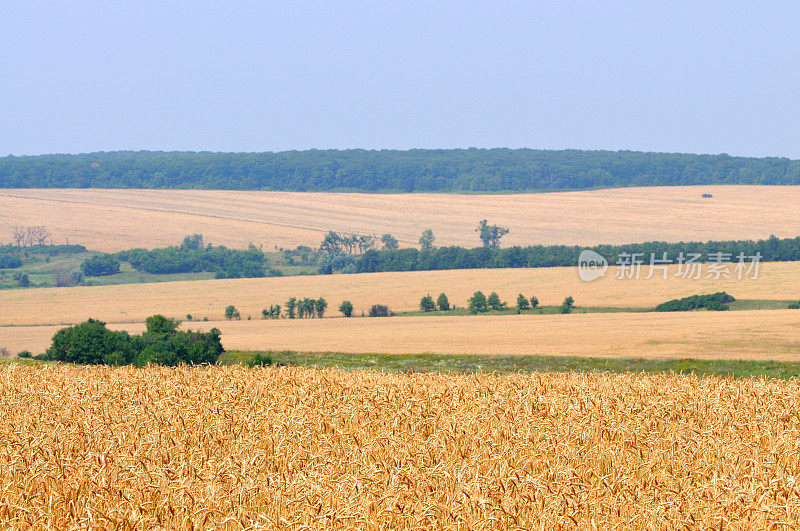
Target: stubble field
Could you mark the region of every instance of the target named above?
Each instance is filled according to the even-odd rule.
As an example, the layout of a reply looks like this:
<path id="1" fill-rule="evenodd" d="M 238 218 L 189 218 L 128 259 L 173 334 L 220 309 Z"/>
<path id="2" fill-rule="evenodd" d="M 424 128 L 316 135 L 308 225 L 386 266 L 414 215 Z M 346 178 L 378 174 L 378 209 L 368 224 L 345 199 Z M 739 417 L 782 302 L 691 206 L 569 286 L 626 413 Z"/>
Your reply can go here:
<path id="1" fill-rule="evenodd" d="M 183 323 L 182 329 L 207 331 L 214 327 L 221 329 L 223 346 L 231 350 L 291 350 L 305 352 L 330 352 L 396 354 L 462 354 L 570 356 L 589 357 L 730 359 L 800 361 L 800 313 L 796 310 L 754 311 L 727 312 L 627 313 L 599 313 L 564 315 L 446 316 L 332 319 L 215 321 Z M 44 351 L 60 326 L 20 326 L 0 328 L 3 344 L 14 353 L 26 349 L 35 353 Z M 142 323 L 109 324 L 110 329 L 139 333 L 145 329 Z"/>
<path id="2" fill-rule="evenodd" d="M 0 292 L 0 326 L 73 324 L 92 317 L 111 322 L 143 322 L 147 316 L 157 313 L 183 320 L 188 313 L 197 319 L 222 320 L 226 306 L 233 303 L 244 317 L 260 318 L 262 309 L 272 304 L 284 304 L 289 297 L 325 297 L 329 304 L 328 315 L 338 315 L 336 310 L 341 300 L 350 300 L 354 305 L 356 316 L 378 302 L 397 312 L 418 310 L 420 298 L 429 292 L 434 297 L 444 291 L 452 303 L 465 308 L 469 296 L 479 289 L 487 295 L 494 290 L 513 306 L 518 293 L 538 297 L 542 305 L 558 305 L 567 296 L 573 296 L 578 306 L 637 308 L 650 308 L 669 299 L 697 294 L 726 291 L 738 299 L 800 300 L 800 289 L 796 283 L 800 270 L 800 262 L 776 262 L 760 264 L 758 279 L 685 279 L 675 276 L 676 268 L 671 268 L 665 280 L 659 272 L 648 280 L 646 267 L 639 279 L 617 280 L 615 267 L 610 267 L 605 278 L 590 282 L 581 281 L 575 268 L 546 268 L 467 270 L 286 277 L 253 279 L 211 280 L 107 286 L 7 290 Z"/>
<path id="3" fill-rule="evenodd" d="M 589 527 L 746 528 L 795 527 L 800 516 L 800 418 L 800 388 L 792 382 L 661 376 L 561 374 L 443 376 L 306 370 L 294 368 L 249 370 L 241 368 L 120 369 L 52 366 L 48 367 L 0 367 L 0 526 L 11 528 L 355 528 L 558 528 Z"/>
<path id="4" fill-rule="evenodd" d="M 136 247 L 154 247 L 177 244 L 186 234 L 203 233 L 211 243 L 244 248 L 250 241 L 267 249 L 300 245 L 317 246 L 327 230 L 395 235 L 403 246 L 416 245 L 421 231 L 432 228 L 440 245 L 474 246 L 479 242 L 473 228 L 482 217 L 512 229 L 503 242 L 508 245 L 629 243 L 654 240 L 691 240 L 758 239 L 770 236 L 795 237 L 800 223 L 800 187 L 776 186 L 693 186 L 685 187 L 653 187 L 538 194 L 497 195 L 310 193 L 248 191 L 47 189 L 0 190 L 0 233 L 9 233 L 14 225 L 46 225 L 54 234 L 56 244 L 66 239 L 94 250 L 114 251 Z M 705 191 L 715 196 L 709 200 L 700 197 Z"/>

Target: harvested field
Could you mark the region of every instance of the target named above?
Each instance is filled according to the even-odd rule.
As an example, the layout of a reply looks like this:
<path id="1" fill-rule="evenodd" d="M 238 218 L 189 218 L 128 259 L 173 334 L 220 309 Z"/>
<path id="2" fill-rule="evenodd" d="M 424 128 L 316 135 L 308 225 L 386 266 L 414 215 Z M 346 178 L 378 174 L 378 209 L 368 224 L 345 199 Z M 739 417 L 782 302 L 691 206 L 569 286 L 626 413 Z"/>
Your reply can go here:
<path id="1" fill-rule="evenodd" d="M 177 244 L 186 234 L 203 233 L 209 242 L 241 248 L 252 242 L 271 251 L 275 246 L 318 245 L 324 232 L 332 230 L 379 234 L 392 232 L 404 246 L 416 245 L 421 232 L 432 227 L 439 245 L 476 246 L 479 242 L 473 228 L 482 217 L 512 229 L 503 242 L 508 245 L 629 243 L 652 240 L 676 241 L 766 238 L 771 234 L 781 237 L 797 237 L 800 224 L 800 187 L 776 186 L 694 186 L 685 187 L 654 187 L 539 194 L 489 195 L 421 194 L 342 194 L 244 191 L 46 189 L 0 190 L 0 241 L 8 241 L 12 225 L 46 225 L 55 235 L 56 244 L 68 241 L 103 251 Z M 700 198 L 705 191 L 714 194 L 712 199 Z"/>
<path id="2" fill-rule="evenodd" d="M 440 376 L 285 369 L 201 368 L 110 369 L 112 368 L 46 367 L 0 367 L 0 526 L 11 528 L 328 528 L 568 528 L 579 527 L 752 528 L 795 527 L 800 519 L 800 419 L 800 387 L 794 382 L 658 376 L 561 374 Z"/>
<path id="3" fill-rule="evenodd" d="M 213 327 L 221 329 L 224 348 L 236 350 L 291 350 L 313 352 L 380 353 L 409 354 L 427 353 L 446 354 L 533 355 L 607 357 L 734 359 L 800 361 L 800 310 L 755 310 L 731 312 L 628 313 L 604 313 L 564 315 L 446 316 L 262 321 L 229 321 L 184 323 L 183 328 L 206 331 Z M 0 328 L 0 343 L 15 353 L 23 349 L 43 353 L 58 326 Z M 108 327 L 138 333 L 144 329 L 143 324 L 113 324 Z"/>
<path id="4" fill-rule="evenodd" d="M 639 280 L 616 280 L 613 266 L 605 278 L 588 283 L 580 280 L 574 268 L 504 269 L 385 273 L 370 274 L 197 281 L 88 287 L 27 289 L 0 291 L 0 325 L 72 324 L 93 317 L 110 322 L 142 322 L 147 316 L 157 313 L 183 320 L 188 313 L 199 319 L 222 320 L 225 306 L 233 303 L 244 317 L 260 318 L 262 309 L 272 304 L 283 304 L 290 297 L 325 297 L 329 304 L 328 315 L 338 315 L 336 310 L 343 299 L 353 301 L 356 316 L 376 303 L 385 303 L 394 311 L 418 310 L 420 297 L 430 292 L 434 297 L 444 291 L 454 305 L 465 307 L 474 290 L 497 291 L 503 299 L 514 305 L 518 293 L 537 296 L 543 305 L 558 305 L 570 294 L 579 306 L 648 308 L 673 298 L 725 290 L 738 299 L 799 300 L 800 292 L 796 280 L 800 274 L 800 262 L 762 263 L 757 280 L 713 279 L 687 280 L 674 276 L 674 268 L 666 280 L 657 275 L 647 281 L 645 270 Z M 0 345 L 4 333 L 0 327 Z"/>

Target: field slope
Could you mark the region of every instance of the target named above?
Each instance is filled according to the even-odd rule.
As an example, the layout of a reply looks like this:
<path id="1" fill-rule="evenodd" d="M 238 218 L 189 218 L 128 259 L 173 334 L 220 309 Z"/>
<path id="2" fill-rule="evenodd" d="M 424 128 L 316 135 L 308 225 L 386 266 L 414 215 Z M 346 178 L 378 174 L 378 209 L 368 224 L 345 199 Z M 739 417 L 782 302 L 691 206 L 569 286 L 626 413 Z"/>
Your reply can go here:
<path id="1" fill-rule="evenodd" d="M 421 232 L 429 227 L 435 232 L 437 245 L 475 246 L 480 243 L 474 230 L 480 218 L 511 228 L 503 244 L 568 244 L 583 245 L 653 241 L 698 241 L 766 238 L 771 234 L 781 237 L 797 237 L 800 224 L 800 186 L 675 186 L 538 194 L 492 195 L 412 194 L 375 195 L 346 193 L 255 192 L 182 190 L 0 189 L 0 241 L 8 241 L 13 225 L 45 225 L 55 234 L 55 243 L 74 242 L 95 250 L 113 251 L 136 247 L 153 247 L 177 244 L 187 233 L 204 233 L 208 242 L 242 248 L 252 241 L 266 250 L 301 245 L 317 246 L 327 230 L 380 234 L 393 233 L 404 246 L 416 245 Z M 714 195 L 711 199 L 700 198 L 706 192 Z"/>

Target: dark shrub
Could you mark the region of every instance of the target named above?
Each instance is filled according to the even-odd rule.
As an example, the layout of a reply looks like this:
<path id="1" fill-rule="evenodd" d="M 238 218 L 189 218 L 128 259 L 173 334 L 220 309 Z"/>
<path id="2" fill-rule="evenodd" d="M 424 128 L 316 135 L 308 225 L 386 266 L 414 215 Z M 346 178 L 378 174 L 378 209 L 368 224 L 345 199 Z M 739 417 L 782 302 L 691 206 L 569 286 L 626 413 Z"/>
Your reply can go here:
<path id="1" fill-rule="evenodd" d="M 371 307 L 369 311 L 369 317 L 389 317 L 389 311 L 387 306 L 379 304 L 376 304 Z"/>
<path id="2" fill-rule="evenodd" d="M 108 254 L 102 254 L 86 259 L 81 265 L 81 270 L 85 276 L 104 276 L 116 274 L 120 272 L 120 262 L 114 255 Z"/>

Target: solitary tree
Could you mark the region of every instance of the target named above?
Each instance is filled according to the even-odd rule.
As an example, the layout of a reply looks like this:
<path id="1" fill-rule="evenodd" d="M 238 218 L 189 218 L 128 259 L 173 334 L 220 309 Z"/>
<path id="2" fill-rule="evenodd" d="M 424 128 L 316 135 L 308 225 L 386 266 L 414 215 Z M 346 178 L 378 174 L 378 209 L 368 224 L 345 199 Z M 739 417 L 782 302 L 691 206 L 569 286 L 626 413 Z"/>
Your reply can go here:
<path id="1" fill-rule="evenodd" d="M 390 233 L 386 233 L 381 236 L 381 241 L 383 245 L 383 249 L 387 250 L 391 250 L 398 249 L 399 243 L 397 239 Z"/>
<path id="2" fill-rule="evenodd" d="M 425 312 L 435 311 L 436 306 L 432 297 L 430 294 L 428 294 L 420 299 L 420 309 Z"/>
<path id="3" fill-rule="evenodd" d="M 339 311 L 345 316 L 343 317 L 351 317 L 353 309 L 353 304 L 348 300 L 346 300 L 341 303 L 339 307 Z"/>
<path id="4" fill-rule="evenodd" d="M 228 320 L 237 319 L 237 320 L 241 318 L 239 312 L 234 305 L 228 305 L 225 309 L 225 318 Z"/>
<path id="5" fill-rule="evenodd" d="M 487 304 L 491 309 L 496 310 L 501 310 L 503 309 L 508 305 L 504 302 L 502 302 L 499 296 L 496 292 L 492 292 L 489 296 L 487 300 Z"/>
<path id="6" fill-rule="evenodd" d="M 180 246 L 180 249 L 185 251 L 192 250 L 203 250 L 204 246 L 203 234 L 194 234 L 192 235 L 186 236 Z"/>
<path id="7" fill-rule="evenodd" d="M 429 250 L 433 248 L 433 244 L 435 240 L 435 237 L 431 229 L 427 229 L 422 232 L 421 238 L 420 236 L 419 242 L 421 249 L 425 250 Z"/>
<path id="8" fill-rule="evenodd" d="M 537 297 L 535 296 L 531 296 L 530 300 L 531 306 L 531 308 L 537 308 L 539 305 L 539 301 Z"/>
<path id="9" fill-rule="evenodd" d="M 509 232 L 508 228 L 495 225 L 488 225 L 486 219 L 480 221 L 476 229 L 482 242 L 484 247 L 491 248 L 499 248 L 500 244 L 500 239 Z"/>
<path id="10" fill-rule="evenodd" d="M 480 312 L 485 312 L 487 309 L 487 300 L 485 295 L 480 291 L 476 291 L 473 295 L 468 301 L 468 310 L 474 314 Z"/>
<path id="11" fill-rule="evenodd" d="M 520 294 L 519 294 L 517 298 L 517 308 L 520 310 L 525 310 L 530 308 L 530 304 L 528 300 L 524 295 Z"/>
<path id="12" fill-rule="evenodd" d="M 437 299 L 437 306 L 440 311 L 450 311 L 450 306 L 449 301 L 445 293 L 440 293 Z"/>
<path id="13" fill-rule="evenodd" d="M 574 300 L 572 296 L 567 296 L 564 300 L 559 310 L 561 314 L 569 314 L 574 306 Z"/>

